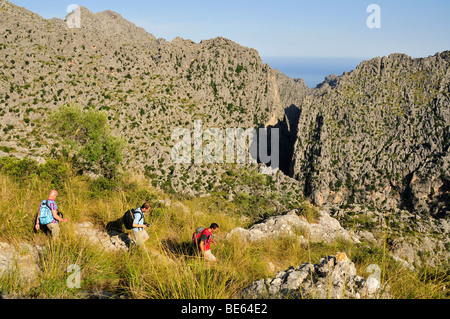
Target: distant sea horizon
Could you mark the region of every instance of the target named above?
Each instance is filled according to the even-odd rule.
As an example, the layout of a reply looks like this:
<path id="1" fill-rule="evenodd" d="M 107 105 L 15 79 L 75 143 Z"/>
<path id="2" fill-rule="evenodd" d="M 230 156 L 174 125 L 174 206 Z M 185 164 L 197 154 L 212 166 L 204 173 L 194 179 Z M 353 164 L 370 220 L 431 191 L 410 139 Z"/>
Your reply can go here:
<path id="1" fill-rule="evenodd" d="M 327 75 L 334 74 L 340 76 L 345 72 L 349 72 L 353 70 L 363 61 L 370 58 L 354 58 L 318 57 L 320 58 L 312 57 L 262 57 L 264 63 L 268 63 L 272 69 L 277 69 L 281 72 L 294 79 L 302 78 L 309 88 L 313 88 L 322 83 Z"/>

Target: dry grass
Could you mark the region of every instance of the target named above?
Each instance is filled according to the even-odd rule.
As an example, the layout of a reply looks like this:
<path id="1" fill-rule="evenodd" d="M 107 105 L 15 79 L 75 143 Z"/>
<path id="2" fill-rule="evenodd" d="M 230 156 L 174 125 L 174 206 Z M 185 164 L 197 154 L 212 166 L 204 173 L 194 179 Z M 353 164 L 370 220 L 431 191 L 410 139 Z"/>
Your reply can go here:
<path id="1" fill-rule="evenodd" d="M 90 181 L 80 177 L 72 177 L 66 181 L 64 189 L 59 190 L 58 205 L 70 221 L 62 226 L 61 241 L 52 242 L 42 232 L 34 233 L 33 226 L 40 201 L 46 198 L 50 189 L 48 185 L 33 178 L 25 184 L 0 175 L 1 196 L 0 201 L 0 241 L 16 243 L 22 241 L 45 246 L 44 252 L 39 261 L 41 272 L 33 284 L 23 284 L 15 271 L 0 278 L 0 291 L 20 296 L 43 298 L 84 298 L 79 289 L 69 289 L 66 284 L 68 264 L 78 264 L 81 269 L 82 290 L 90 292 L 104 290 L 131 298 L 172 298 L 191 299 L 202 298 L 226 299 L 237 297 L 237 293 L 254 280 L 275 276 L 276 272 L 306 262 L 317 263 L 320 258 L 340 251 L 345 252 L 355 262 L 359 276 L 367 277 L 367 266 L 374 263 L 380 265 L 384 281 L 391 285 L 391 294 L 396 298 L 448 298 L 448 278 L 438 273 L 414 273 L 401 268 L 387 257 L 384 247 L 369 249 L 339 240 L 332 245 L 320 244 L 301 245 L 295 238 L 281 238 L 258 243 L 244 243 L 238 239 L 224 240 L 227 232 L 236 226 L 245 227 L 240 215 L 234 214 L 232 205 L 213 198 L 176 199 L 148 185 L 146 181 L 138 177 L 131 177 L 117 190 L 99 195 L 92 191 Z M 74 225 L 79 222 L 89 221 L 102 228 L 110 221 L 120 218 L 125 210 L 140 205 L 147 197 L 153 205 L 153 215 L 147 220 L 151 225 L 148 230 L 150 237 L 143 249 L 134 250 L 130 253 L 117 253 L 101 251 L 98 247 L 87 244 L 74 235 Z M 213 221 L 221 226 L 216 238 L 217 244 L 211 248 L 219 260 L 216 264 L 205 263 L 192 249 L 190 241 L 193 230 L 198 226 L 207 226 Z M 308 204 L 304 213 L 313 216 L 315 211 Z M 170 200 L 172 205 L 168 207 L 161 204 L 160 200 Z M 226 213 L 219 208 L 227 205 Z M 182 205 L 174 205 L 178 200 Z"/>

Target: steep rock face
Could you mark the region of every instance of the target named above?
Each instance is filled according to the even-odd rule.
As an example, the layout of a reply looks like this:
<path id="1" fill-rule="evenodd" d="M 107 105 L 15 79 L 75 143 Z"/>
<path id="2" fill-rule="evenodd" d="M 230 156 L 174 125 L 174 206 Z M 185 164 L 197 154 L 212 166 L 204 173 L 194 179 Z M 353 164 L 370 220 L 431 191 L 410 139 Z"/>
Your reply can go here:
<path id="1" fill-rule="evenodd" d="M 353 71 L 331 81 L 326 81 L 303 100 L 299 122 L 292 175 L 304 184 L 304 192 L 318 205 L 327 204 L 364 203 L 374 207 L 389 208 L 400 205 L 416 212 L 427 212 L 439 217 L 448 214 L 450 177 L 449 172 L 450 100 L 450 52 L 446 51 L 427 58 L 414 59 L 402 54 L 396 54 L 363 62 Z"/>

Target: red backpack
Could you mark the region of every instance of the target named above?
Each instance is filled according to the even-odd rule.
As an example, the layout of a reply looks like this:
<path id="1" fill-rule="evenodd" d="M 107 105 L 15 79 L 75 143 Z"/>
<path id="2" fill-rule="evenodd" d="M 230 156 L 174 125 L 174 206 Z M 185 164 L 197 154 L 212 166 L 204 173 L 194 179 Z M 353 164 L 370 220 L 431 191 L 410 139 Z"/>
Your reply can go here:
<path id="1" fill-rule="evenodd" d="M 198 227 L 194 232 L 192 236 L 192 243 L 196 246 L 200 245 L 199 244 L 199 242 L 202 232 L 206 229 L 202 227 Z"/>

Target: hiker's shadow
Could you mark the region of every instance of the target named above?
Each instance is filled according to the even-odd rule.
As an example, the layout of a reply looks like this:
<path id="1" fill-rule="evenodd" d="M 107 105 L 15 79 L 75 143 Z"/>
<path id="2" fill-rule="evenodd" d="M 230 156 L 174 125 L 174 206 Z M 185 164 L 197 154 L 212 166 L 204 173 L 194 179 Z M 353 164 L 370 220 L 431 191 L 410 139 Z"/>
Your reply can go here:
<path id="1" fill-rule="evenodd" d="M 118 220 L 108 222 L 106 226 L 105 227 L 106 230 L 108 235 L 112 237 L 116 236 L 125 243 L 126 246 L 129 250 L 134 241 L 129 237 L 129 235 L 123 231 L 124 228 L 122 219 L 121 218 L 117 219 Z"/>
<path id="2" fill-rule="evenodd" d="M 172 238 L 168 238 L 161 241 L 161 245 L 163 249 L 175 255 L 181 256 L 183 255 L 189 257 L 198 257 L 198 249 L 194 246 L 192 242 L 188 241 L 189 242 L 180 242 L 176 239 Z"/>

